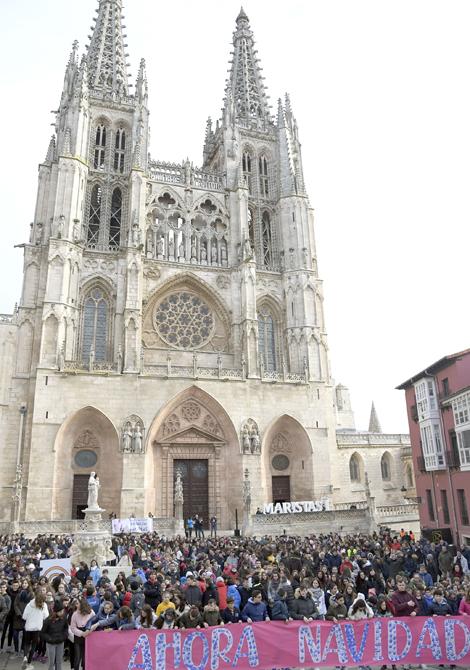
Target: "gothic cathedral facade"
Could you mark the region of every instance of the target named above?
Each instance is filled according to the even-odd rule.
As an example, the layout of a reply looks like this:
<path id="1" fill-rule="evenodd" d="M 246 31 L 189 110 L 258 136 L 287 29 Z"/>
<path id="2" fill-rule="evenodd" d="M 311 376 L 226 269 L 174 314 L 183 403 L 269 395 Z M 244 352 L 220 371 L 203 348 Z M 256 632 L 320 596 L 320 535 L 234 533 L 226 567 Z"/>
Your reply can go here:
<path id="1" fill-rule="evenodd" d="M 233 58 L 220 121 L 207 123 L 201 169 L 190 163 L 165 163 L 149 158 L 149 114 L 145 61 L 141 61 L 133 94 L 129 90 L 120 0 L 100 0 L 90 45 L 80 60 L 75 42 L 67 65 L 55 130 L 39 172 L 37 204 L 29 241 L 24 246 L 24 284 L 15 319 L 15 340 L 8 341 L 10 368 L 4 368 L 2 418 L 4 465 L 0 474 L 3 520 L 66 519 L 79 517 L 86 502 L 86 482 L 91 471 L 101 474 L 100 505 L 119 516 L 172 517 L 176 471 L 182 472 L 186 514 L 217 515 L 220 527 L 234 528 L 236 510 L 243 510 L 243 479 L 251 481 L 251 509 L 277 500 L 314 500 L 328 495 L 340 501 L 349 495 L 335 486 L 337 395 L 331 378 L 323 312 L 322 283 L 318 276 L 313 214 L 305 188 L 298 130 L 288 95 L 272 116 L 247 14 L 241 9 L 233 36 Z"/>

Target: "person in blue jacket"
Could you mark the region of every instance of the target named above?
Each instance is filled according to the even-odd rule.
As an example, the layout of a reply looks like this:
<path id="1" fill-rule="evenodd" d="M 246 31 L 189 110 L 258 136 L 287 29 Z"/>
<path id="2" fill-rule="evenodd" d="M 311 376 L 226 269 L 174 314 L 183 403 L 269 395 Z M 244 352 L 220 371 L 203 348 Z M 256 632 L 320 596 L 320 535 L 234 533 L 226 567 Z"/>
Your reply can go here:
<path id="1" fill-rule="evenodd" d="M 266 604 L 262 601 L 262 594 L 260 590 L 254 590 L 251 597 L 249 599 L 242 612 L 242 621 L 250 623 L 264 621 L 269 621 Z"/>
<path id="2" fill-rule="evenodd" d="M 240 609 L 241 599 L 241 595 L 236 584 L 229 578 L 227 582 L 227 600 L 229 597 L 233 598 L 234 604 L 236 608 Z"/>
<path id="3" fill-rule="evenodd" d="M 271 611 L 271 615 L 272 620 L 281 621 L 287 622 L 292 619 L 289 614 L 287 602 L 287 592 L 284 588 L 280 588 L 275 598 Z"/>

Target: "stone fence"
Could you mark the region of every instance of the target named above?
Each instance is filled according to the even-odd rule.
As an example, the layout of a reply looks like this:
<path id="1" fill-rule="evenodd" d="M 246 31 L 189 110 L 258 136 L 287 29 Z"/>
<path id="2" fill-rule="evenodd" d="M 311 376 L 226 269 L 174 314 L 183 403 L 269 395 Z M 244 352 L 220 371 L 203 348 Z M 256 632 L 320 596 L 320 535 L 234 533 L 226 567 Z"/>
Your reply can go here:
<path id="1" fill-rule="evenodd" d="M 0 535 L 16 533 L 22 533 L 27 537 L 33 537 L 46 534 L 60 535 L 64 534 L 69 535 L 89 530 L 87 522 L 83 519 L 79 520 L 28 521 L 16 522 L 0 522 Z M 175 536 L 176 522 L 174 518 L 153 518 L 153 531 L 165 536 Z M 99 530 L 103 530 L 111 533 L 112 529 L 112 524 L 111 520 L 104 520 L 99 523 Z"/>

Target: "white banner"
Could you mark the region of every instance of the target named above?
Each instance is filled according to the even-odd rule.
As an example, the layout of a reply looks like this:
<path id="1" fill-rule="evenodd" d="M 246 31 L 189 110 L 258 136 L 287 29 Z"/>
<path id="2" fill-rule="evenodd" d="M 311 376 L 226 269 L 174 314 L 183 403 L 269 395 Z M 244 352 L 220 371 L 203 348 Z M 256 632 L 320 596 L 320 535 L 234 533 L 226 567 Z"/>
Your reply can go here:
<path id="1" fill-rule="evenodd" d="M 307 512 L 331 511 L 331 501 L 327 498 L 323 498 L 317 501 L 308 501 L 275 503 L 270 503 L 264 504 L 263 513 L 266 514 L 287 514 Z"/>
<path id="2" fill-rule="evenodd" d="M 152 518 L 135 519 L 137 518 L 130 518 L 126 519 L 112 519 L 112 530 L 113 534 L 119 534 L 123 533 L 127 534 L 134 533 L 141 533 L 152 532 L 153 528 Z"/>
<path id="3" fill-rule="evenodd" d="M 50 580 L 57 575 L 70 576 L 71 570 L 71 558 L 64 558 L 66 559 L 40 560 L 41 575 L 46 577 Z"/>

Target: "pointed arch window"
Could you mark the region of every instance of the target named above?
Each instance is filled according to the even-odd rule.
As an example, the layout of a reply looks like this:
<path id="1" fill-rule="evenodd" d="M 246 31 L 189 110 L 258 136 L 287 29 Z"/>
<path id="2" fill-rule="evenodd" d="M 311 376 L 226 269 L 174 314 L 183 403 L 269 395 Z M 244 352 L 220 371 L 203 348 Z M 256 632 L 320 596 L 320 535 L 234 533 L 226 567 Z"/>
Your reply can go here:
<path id="1" fill-rule="evenodd" d="M 262 216 L 262 240 L 263 262 L 263 266 L 267 269 L 272 269 L 272 238 L 271 221 L 270 216 L 268 212 L 264 212 Z"/>
<path id="2" fill-rule="evenodd" d="M 356 483 L 361 481 L 361 471 L 359 458 L 357 454 L 353 454 L 350 459 L 349 464 L 350 478 L 351 482 L 356 482 Z"/>
<path id="3" fill-rule="evenodd" d="M 95 184 L 92 189 L 91 193 L 89 214 L 87 236 L 87 244 L 90 245 L 98 244 L 101 219 L 102 197 L 102 189 L 101 185 Z"/>
<path id="4" fill-rule="evenodd" d="M 114 170 L 123 174 L 124 170 L 125 151 L 126 143 L 126 135 L 125 130 L 121 128 L 116 131 L 115 141 L 114 164 Z"/>
<path id="5" fill-rule="evenodd" d="M 113 247 L 119 247 L 120 243 L 122 212 L 122 193 L 120 188 L 115 188 L 112 194 L 111 201 L 111 212 L 109 234 L 109 245 Z"/>
<path id="6" fill-rule="evenodd" d="M 252 194 L 252 156 L 248 151 L 244 151 L 242 157 L 242 170 L 245 181 L 248 188 L 249 194 Z"/>
<path id="7" fill-rule="evenodd" d="M 100 170 L 104 170 L 105 166 L 105 159 L 106 137 L 106 127 L 103 125 L 98 125 L 96 129 L 95 143 L 94 158 L 94 168 Z"/>
<path id="8" fill-rule="evenodd" d="M 107 361 L 109 330 L 109 301 L 104 291 L 99 287 L 95 287 L 89 291 L 84 300 L 83 306 L 82 323 L 82 337 L 81 356 L 83 361 L 88 361 L 90 357 L 90 352 L 94 351 L 94 361 Z"/>
<path id="9" fill-rule="evenodd" d="M 263 306 L 258 313 L 258 344 L 260 360 L 263 364 L 265 371 L 276 371 L 278 368 L 278 364 L 276 352 L 276 324 L 272 314 L 268 308 Z"/>
<path id="10" fill-rule="evenodd" d="M 266 156 L 259 156 L 259 169 L 260 191 L 261 197 L 266 198 L 269 196 L 269 189 L 268 166 L 268 162 Z"/>
<path id="11" fill-rule="evenodd" d="M 389 453 L 384 453 L 381 459 L 381 473 L 383 481 L 391 481 L 391 461 Z"/>

